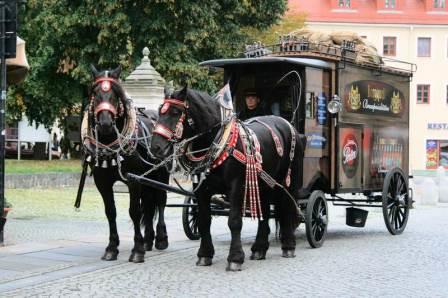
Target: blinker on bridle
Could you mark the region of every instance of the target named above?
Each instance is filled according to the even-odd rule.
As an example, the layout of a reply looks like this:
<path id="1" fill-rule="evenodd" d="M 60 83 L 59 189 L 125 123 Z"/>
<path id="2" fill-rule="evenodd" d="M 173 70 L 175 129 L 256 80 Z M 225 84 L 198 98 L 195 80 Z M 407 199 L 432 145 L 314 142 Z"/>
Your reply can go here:
<path id="1" fill-rule="evenodd" d="M 165 99 L 163 104 L 159 111 L 161 115 L 165 114 L 169 109 L 171 105 L 175 106 L 182 109 L 182 114 L 179 119 L 175 126 L 174 131 L 158 122 L 157 123 L 153 132 L 155 134 L 160 135 L 166 139 L 171 142 L 178 142 L 182 136 L 184 128 L 183 122 L 185 121 L 186 115 L 186 111 L 188 108 L 188 104 L 184 101 L 176 99 Z"/>

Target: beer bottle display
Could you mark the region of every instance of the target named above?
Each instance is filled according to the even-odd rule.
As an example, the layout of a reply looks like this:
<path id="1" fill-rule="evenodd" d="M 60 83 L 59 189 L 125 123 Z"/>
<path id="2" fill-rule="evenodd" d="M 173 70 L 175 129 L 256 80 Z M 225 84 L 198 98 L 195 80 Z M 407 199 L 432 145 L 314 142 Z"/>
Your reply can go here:
<path id="1" fill-rule="evenodd" d="M 384 172 L 396 167 L 400 167 L 401 169 L 402 163 L 403 145 L 399 139 L 395 138 L 388 138 L 384 137 L 376 136 L 373 143 L 372 148 L 372 174 L 376 172 Z M 376 171 L 374 170 L 376 167 Z"/>

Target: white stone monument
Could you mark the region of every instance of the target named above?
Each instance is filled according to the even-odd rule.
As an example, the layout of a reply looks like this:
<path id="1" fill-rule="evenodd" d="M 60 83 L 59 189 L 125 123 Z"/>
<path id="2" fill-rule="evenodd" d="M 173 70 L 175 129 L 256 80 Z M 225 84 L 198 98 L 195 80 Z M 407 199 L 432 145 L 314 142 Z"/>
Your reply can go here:
<path id="1" fill-rule="evenodd" d="M 146 46 L 142 51 L 143 55 L 143 58 L 141 63 L 124 81 L 123 85 L 128 94 L 133 100 L 135 107 L 140 108 L 152 109 L 157 110 L 164 98 L 164 94 L 165 80 L 155 69 L 151 64 L 148 56 L 150 52 Z"/>

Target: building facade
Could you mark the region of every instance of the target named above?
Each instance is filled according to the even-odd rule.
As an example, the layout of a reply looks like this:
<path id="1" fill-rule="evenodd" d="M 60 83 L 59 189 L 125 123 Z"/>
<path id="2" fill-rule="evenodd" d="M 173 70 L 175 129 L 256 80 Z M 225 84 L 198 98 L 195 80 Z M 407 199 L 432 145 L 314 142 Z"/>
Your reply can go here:
<path id="1" fill-rule="evenodd" d="M 410 93 L 410 159 L 409 163 L 411 172 L 436 169 L 440 166 L 448 167 L 448 76 L 446 72 L 448 68 L 448 15 L 447 0 L 320 0 L 316 1 L 300 0 L 289 0 L 289 14 L 305 13 L 306 17 L 305 23 L 308 28 L 326 32 L 339 31 L 354 31 L 375 45 L 378 50 L 379 55 L 416 64 L 417 70 L 412 79 Z"/>

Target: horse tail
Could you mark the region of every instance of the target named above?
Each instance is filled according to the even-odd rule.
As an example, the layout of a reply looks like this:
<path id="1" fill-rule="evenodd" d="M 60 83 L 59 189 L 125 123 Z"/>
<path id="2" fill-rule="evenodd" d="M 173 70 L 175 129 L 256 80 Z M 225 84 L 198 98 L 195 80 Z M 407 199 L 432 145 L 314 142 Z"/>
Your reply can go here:
<path id="1" fill-rule="evenodd" d="M 289 179 L 290 183 L 288 190 L 293 197 L 294 202 L 290 202 L 295 206 L 292 206 L 296 212 L 296 216 L 295 218 L 294 225 L 296 228 L 300 224 L 300 220 L 303 215 L 300 209 L 299 203 L 300 195 L 303 183 L 303 179 L 302 175 L 303 171 L 303 163 L 304 155 L 306 144 L 306 136 L 299 134 L 295 131 L 296 135 L 295 142 L 295 148 L 294 157 L 290 165 L 290 171 L 291 171 Z"/>
<path id="2" fill-rule="evenodd" d="M 280 213 L 281 207 L 278 205 L 282 203 L 280 201 L 276 201 L 274 204 L 274 209 L 275 227 L 275 239 L 278 240 L 280 239 L 280 221 L 281 211 Z"/>
<path id="3" fill-rule="evenodd" d="M 154 212 L 155 213 L 151 214 L 150 208 L 145 208 L 143 201 L 141 203 L 141 208 L 142 212 L 141 213 L 142 215 L 140 220 L 140 224 L 143 230 L 146 226 L 146 222 L 147 224 L 152 218 L 152 224 L 153 224 L 158 220 L 159 214 L 159 209 L 157 205 L 154 206 Z"/>

